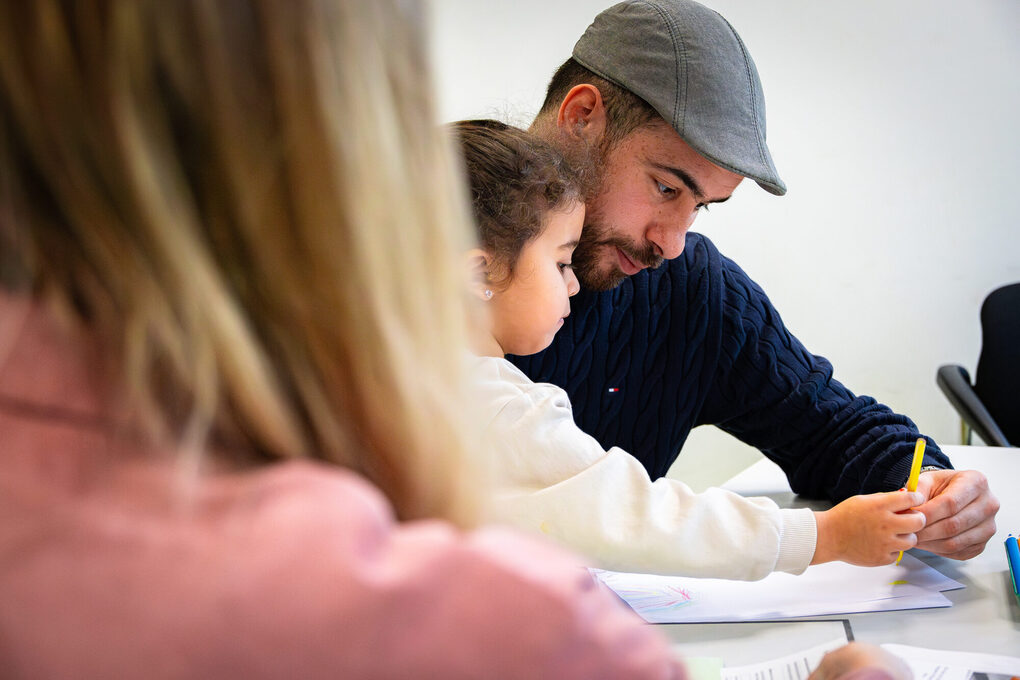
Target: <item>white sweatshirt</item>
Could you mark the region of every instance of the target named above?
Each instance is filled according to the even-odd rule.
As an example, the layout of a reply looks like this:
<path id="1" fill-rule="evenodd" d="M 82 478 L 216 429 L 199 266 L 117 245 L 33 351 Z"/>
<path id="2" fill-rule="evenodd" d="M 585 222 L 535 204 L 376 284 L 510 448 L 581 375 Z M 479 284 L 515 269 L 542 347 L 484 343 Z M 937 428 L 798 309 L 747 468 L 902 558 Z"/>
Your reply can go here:
<path id="1" fill-rule="evenodd" d="M 549 536 L 590 558 L 595 566 L 612 570 L 748 580 L 761 579 L 775 570 L 801 574 L 813 558 L 817 534 L 813 512 L 808 509 L 781 509 L 768 498 L 747 498 L 715 487 L 698 495 L 677 479 L 662 478 L 652 482 L 642 464 L 617 446 L 607 450 L 576 426 L 566 392 L 551 384 L 535 383 L 505 359 L 492 357 L 474 358 L 472 387 L 483 427 L 483 450 L 490 454 L 495 490 L 490 512 L 493 519 Z"/>

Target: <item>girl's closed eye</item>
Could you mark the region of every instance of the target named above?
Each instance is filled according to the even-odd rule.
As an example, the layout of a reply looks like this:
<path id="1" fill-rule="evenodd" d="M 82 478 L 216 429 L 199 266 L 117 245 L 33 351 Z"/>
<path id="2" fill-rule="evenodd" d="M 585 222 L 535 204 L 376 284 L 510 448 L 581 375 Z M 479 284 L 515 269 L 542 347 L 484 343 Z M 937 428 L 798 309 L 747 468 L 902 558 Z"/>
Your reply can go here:
<path id="1" fill-rule="evenodd" d="M 572 269 L 572 266 L 573 268 L 572 262 L 559 262 L 558 265 L 559 269 L 562 270 Z"/>

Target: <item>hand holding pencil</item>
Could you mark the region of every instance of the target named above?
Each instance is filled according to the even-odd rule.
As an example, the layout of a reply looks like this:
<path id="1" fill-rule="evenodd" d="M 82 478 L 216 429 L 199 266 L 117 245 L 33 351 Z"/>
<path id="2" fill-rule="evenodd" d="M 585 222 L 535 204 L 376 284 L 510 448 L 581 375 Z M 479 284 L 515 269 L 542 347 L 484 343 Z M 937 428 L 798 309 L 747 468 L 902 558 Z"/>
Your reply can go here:
<path id="1" fill-rule="evenodd" d="M 983 551 L 989 539 L 995 535 L 997 528 L 995 518 L 1000 504 L 990 488 L 989 480 L 981 471 L 973 470 L 942 469 L 926 472 L 919 477 L 918 490 L 927 500 L 916 509 L 926 516 L 926 527 L 919 533 L 917 547 L 937 555 L 959 560 L 970 559 Z"/>
<path id="2" fill-rule="evenodd" d="M 900 551 L 913 547 L 917 541 L 917 534 L 925 525 L 925 515 L 912 509 L 924 501 L 922 493 L 900 490 L 895 492 L 877 493 L 850 497 L 827 511 L 815 513 L 817 530 L 816 549 L 811 565 L 837 560 L 861 566 L 878 566 L 893 563 Z"/>
<path id="3" fill-rule="evenodd" d="M 861 566 L 878 566 L 900 561 L 903 551 L 917 545 L 917 533 L 925 527 L 926 517 L 914 509 L 925 501 L 924 495 L 917 492 L 917 481 L 924 451 L 925 439 L 917 439 L 907 488 L 895 492 L 860 495 L 849 498 L 827 511 L 815 513 L 817 531 L 816 548 L 811 565 L 837 560 Z"/>

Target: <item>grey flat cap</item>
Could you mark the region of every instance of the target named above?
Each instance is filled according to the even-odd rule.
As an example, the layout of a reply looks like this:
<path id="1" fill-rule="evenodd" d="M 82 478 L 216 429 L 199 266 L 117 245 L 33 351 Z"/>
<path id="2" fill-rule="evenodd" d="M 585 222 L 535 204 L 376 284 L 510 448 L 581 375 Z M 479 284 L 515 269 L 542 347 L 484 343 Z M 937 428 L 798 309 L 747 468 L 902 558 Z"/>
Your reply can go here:
<path id="1" fill-rule="evenodd" d="M 687 144 L 716 165 L 752 179 L 768 192 L 782 196 L 787 188 L 779 176 L 766 143 L 765 104 L 759 77 L 754 63 L 733 27 L 719 13 L 691 0 L 627 0 L 600 13 L 576 43 L 572 58 L 588 69 L 641 97 L 669 122 Z"/>

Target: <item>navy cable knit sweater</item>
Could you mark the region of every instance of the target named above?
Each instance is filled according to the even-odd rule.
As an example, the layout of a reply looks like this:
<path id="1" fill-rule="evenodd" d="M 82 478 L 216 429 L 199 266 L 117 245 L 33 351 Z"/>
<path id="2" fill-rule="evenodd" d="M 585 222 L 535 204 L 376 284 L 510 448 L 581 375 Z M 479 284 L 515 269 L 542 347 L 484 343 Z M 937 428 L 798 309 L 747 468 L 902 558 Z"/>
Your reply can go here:
<path id="1" fill-rule="evenodd" d="M 689 232 L 682 255 L 655 270 L 641 272 L 608 293 L 581 292 L 572 299 L 571 313 L 549 349 L 530 357 L 508 357 L 535 381 L 556 383 L 569 393 L 577 424 L 606 447 L 619 446 L 640 460 L 653 480 L 665 475 L 693 427 L 711 423 L 762 451 L 785 470 L 795 493 L 836 502 L 854 494 L 893 490 L 905 485 L 917 432 L 914 423 L 867 396 L 856 396 L 833 377 L 833 368 L 825 358 L 813 355 L 788 331 L 761 288 L 702 235 Z M 929 437 L 924 464 L 950 468 L 949 461 Z"/>

